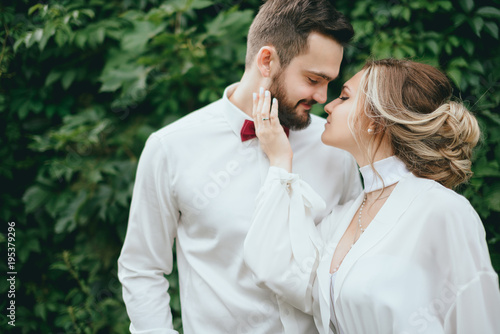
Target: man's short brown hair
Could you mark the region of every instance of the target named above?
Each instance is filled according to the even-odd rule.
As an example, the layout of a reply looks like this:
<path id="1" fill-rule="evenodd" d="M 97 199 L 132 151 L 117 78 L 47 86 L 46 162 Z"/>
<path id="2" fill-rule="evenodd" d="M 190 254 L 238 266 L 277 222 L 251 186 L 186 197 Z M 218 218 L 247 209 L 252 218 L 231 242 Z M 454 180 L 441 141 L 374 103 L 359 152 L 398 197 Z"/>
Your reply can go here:
<path id="1" fill-rule="evenodd" d="M 336 10 L 330 1 L 326 0 L 268 0 L 262 5 L 249 30 L 247 44 L 246 67 L 250 66 L 253 59 L 263 45 L 271 45 L 275 47 L 282 67 L 285 68 L 293 58 L 307 50 L 307 40 L 310 32 L 317 32 L 333 39 L 342 45 L 348 44 L 354 34 L 353 28 L 344 15 Z"/>

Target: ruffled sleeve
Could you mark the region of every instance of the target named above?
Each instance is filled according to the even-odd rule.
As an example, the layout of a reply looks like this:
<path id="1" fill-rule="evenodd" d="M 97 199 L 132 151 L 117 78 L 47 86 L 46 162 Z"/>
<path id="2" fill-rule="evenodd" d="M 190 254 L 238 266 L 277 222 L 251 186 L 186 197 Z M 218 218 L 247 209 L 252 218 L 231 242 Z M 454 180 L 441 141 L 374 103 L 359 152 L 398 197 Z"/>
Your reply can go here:
<path id="1" fill-rule="evenodd" d="M 323 199 L 305 182 L 296 174 L 289 173 L 285 170 L 277 167 L 270 167 L 268 175 L 258 195 L 252 223 L 244 244 L 244 259 L 255 276 L 256 281 L 272 290 L 282 300 L 305 313 L 311 313 L 312 296 L 311 292 L 313 279 L 318 263 L 322 245 L 313 219 L 315 210 L 322 210 L 326 207 Z"/>

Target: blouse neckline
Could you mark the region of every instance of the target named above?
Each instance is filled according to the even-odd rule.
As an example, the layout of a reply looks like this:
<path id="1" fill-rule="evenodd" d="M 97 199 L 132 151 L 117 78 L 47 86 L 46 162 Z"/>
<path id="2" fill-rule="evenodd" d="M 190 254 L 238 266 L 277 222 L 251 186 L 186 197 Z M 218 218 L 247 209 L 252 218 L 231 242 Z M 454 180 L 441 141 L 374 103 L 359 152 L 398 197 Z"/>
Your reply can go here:
<path id="1" fill-rule="evenodd" d="M 373 163 L 373 168 L 369 165 L 364 166 L 359 169 L 362 175 L 364 183 L 364 192 L 367 193 L 375 191 L 394 184 L 398 182 L 406 175 L 410 172 L 404 163 L 404 162 L 395 156 L 392 156 Z M 379 175 L 375 173 L 374 168 L 376 171 Z"/>

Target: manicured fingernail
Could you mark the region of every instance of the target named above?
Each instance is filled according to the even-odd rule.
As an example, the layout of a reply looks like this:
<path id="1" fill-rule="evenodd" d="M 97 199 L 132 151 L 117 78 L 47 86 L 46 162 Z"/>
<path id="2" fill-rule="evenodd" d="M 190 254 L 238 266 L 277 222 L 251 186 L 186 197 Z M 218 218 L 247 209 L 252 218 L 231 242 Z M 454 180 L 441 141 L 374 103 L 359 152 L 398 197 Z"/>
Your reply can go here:
<path id="1" fill-rule="evenodd" d="M 265 96 L 267 97 L 270 96 L 270 93 L 267 89 L 265 92 Z"/>
<path id="2" fill-rule="evenodd" d="M 273 98 L 273 104 L 277 104 L 278 102 L 276 98 Z"/>
<path id="3" fill-rule="evenodd" d="M 260 87 L 259 92 L 261 95 L 264 93 L 264 88 L 262 87 Z"/>
<path id="4" fill-rule="evenodd" d="M 257 98 L 257 93 L 253 93 L 253 100 L 256 100 Z"/>

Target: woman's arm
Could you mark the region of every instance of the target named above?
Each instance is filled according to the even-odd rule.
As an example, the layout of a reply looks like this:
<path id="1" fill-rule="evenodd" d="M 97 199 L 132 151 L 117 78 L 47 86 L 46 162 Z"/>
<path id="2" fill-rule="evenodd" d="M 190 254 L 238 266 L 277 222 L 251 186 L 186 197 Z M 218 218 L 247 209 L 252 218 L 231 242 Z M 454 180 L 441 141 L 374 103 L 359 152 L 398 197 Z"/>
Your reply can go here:
<path id="1" fill-rule="evenodd" d="M 291 160 L 293 155 L 289 142 L 277 116 L 277 101 L 273 101 L 272 108 L 270 93 L 255 95 L 253 113 L 256 130 L 262 148 L 269 158 L 271 166 L 267 177 L 258 195 L 253 220 L 244 244 L 244 259 L 254 274 L 257 283 L 265 285 L 286 302 L 306 313 L 311 313 L 311 288 L 318 262 L 321 245 L 312 214 L 314 209 L 323 210 L 326 203 L 296 174 L 291 174 Z"/>
<path id="2" fill-rule="evenodd" d="M 292 174 L 279 167 L 270 167 L 266 180 L 258 196 L 252 223 L 244 243 L 244 260 L 254 274 L 257 283 L 266 286 L 288 303 L 306 313 L 311 313 L 312 297 L 312 286 L 321 250 L 321 242 L 314 223 L 312 211 L 316 209 L 322 210 L 326 203 L 296 174 Z"/>

